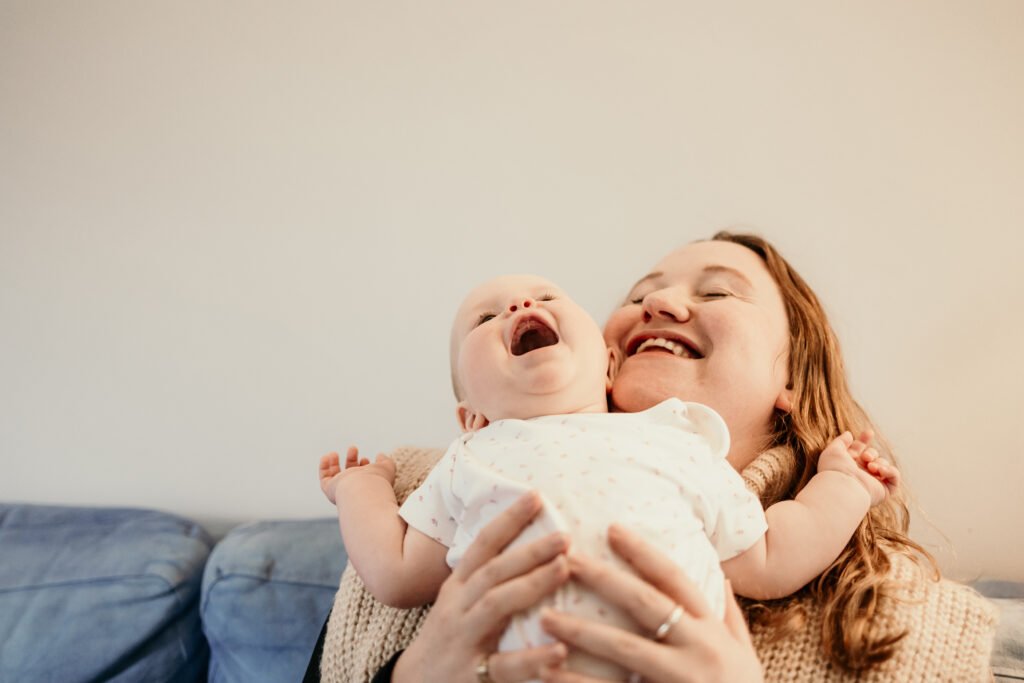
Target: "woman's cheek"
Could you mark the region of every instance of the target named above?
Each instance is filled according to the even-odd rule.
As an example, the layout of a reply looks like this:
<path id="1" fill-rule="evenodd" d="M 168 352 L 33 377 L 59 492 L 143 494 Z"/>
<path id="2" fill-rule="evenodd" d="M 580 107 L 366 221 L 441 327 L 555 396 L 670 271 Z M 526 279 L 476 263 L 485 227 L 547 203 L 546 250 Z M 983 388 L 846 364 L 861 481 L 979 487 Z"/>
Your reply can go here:
<path id="1" fill-rule="evenodd" d="M 633 306 L 629 307 L 623 307 L 613 312 L 605 326 L 604 331 L 604 338 L 607 345 L 617 348 L 624 353 L 625 351 L 626 335 L 639 318 L 638 312 L 631 312 L 629 308 L 636 308 L 639 312 L 639 306 Z"/>

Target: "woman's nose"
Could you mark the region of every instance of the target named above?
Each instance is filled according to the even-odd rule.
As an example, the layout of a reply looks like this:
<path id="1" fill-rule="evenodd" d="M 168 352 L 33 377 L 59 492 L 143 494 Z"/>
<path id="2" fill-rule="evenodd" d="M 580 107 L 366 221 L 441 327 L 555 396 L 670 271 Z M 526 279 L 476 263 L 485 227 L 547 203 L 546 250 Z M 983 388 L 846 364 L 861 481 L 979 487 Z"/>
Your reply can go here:
<path id="1" fill-rule="evenodd" d="M 649 322 L 656 318 L 678 322 L 684 322 L 690 318 L 690 311 L 684 300 L 678 294 L 674 295 L 669 290 L 658 290 L 645 296 L 642 303 L 642 317 L 644 322 Z"/>
<path id="2" fill-rule="evenodd" d="M 535 305 L 535 300 L 528 297 L 521 299 L 516 299 L 509 305 L 508 312 L 513 313 L 521 308 L 526 309 Z"/>

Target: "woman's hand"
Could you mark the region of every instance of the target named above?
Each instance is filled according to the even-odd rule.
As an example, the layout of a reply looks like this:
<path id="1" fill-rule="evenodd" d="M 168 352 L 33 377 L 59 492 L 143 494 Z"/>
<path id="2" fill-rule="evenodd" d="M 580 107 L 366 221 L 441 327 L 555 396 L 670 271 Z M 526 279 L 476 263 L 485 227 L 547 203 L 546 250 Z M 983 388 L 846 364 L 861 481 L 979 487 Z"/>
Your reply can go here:
<path id="1" fill-rule="evenodd" d="M 568 650 L 560 643 L 513 652 L 495 653 L 501 635 L 513 615 L 536 604 L 569 579 L 569 568 L 565 553 L 568 547 L 567 536 L 557 533 L 505 552 L 501 552 L 530 522 L 542 506 L 539 496 L 532 492 L 521 497 L 514 505 L 491 521 L 476 538 L 444 584 L 418 635 L 398 660 L 392 674 L 392 683 L 477 683 L 477 666 L 486 661 L 491 679 L 496 683 L 515 683 L 537 678 L 542 667 L 560 665 Z"/>
<path id="2" fill-rule="evenodd" d="M 670 559 L 634 533 L 613 524 L 608 533 L 610 547 L 632 566 L 637 576 L 581 555 L 572 555 L 569 559 L 573 577 L 631 615 L 644 631 L 653 635 L 678 605 L 683 608 L 682 616 L 659 641 L 595 622 L 548 610 L 544 612 L 542 624 L 546 631 L 564 643 L 619 665 L 638 674 L 645 683 L 758 683 L 763 681 L 763 673 L 742 614 L 730 587 L 726 584 L 726 609 L 724 621 L 715 617 L 703 596 Z M 542 681 L 558 683 L 598 683 L 595 679 L 552 667 L 543 670 Z"/>

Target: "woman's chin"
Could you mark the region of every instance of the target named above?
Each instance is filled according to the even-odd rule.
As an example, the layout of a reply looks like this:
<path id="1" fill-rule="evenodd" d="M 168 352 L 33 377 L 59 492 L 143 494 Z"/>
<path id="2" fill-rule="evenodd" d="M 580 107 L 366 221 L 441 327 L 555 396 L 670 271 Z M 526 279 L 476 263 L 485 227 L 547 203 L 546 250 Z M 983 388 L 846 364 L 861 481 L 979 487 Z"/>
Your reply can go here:
<path id="1" fill-rule="evenodd" d="M 664 374 L 645 372 L 624 366 L 613 383 L 610 401 L 615 410 L 623 412 L 635 412 L 645 410 L 673 397 L 688 400 L 682 391 L 684 385 L 676 379 Z"/>

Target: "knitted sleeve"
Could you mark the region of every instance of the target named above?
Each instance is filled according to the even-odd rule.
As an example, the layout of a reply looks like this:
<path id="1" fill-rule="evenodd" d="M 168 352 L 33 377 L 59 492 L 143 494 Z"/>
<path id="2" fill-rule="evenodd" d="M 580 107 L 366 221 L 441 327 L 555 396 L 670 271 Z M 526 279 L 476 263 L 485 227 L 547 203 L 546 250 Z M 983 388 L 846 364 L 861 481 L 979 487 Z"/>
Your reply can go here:
<path id="1" fill-rule="evenodd" d="M 368 683 L 396 652 L 406 647 L 416 636 L 430 606 L 406 610 L 386 606 L 376 600 L 367 590 L 350 564 L 343 573 L 330 618 L 321 661 L 321 683 Z M 398 448 L 391 456 L 397 465 L 395 486 L 396 496 L 400 505 L 424 480 L 444 451 L 408 448 Z"/>

